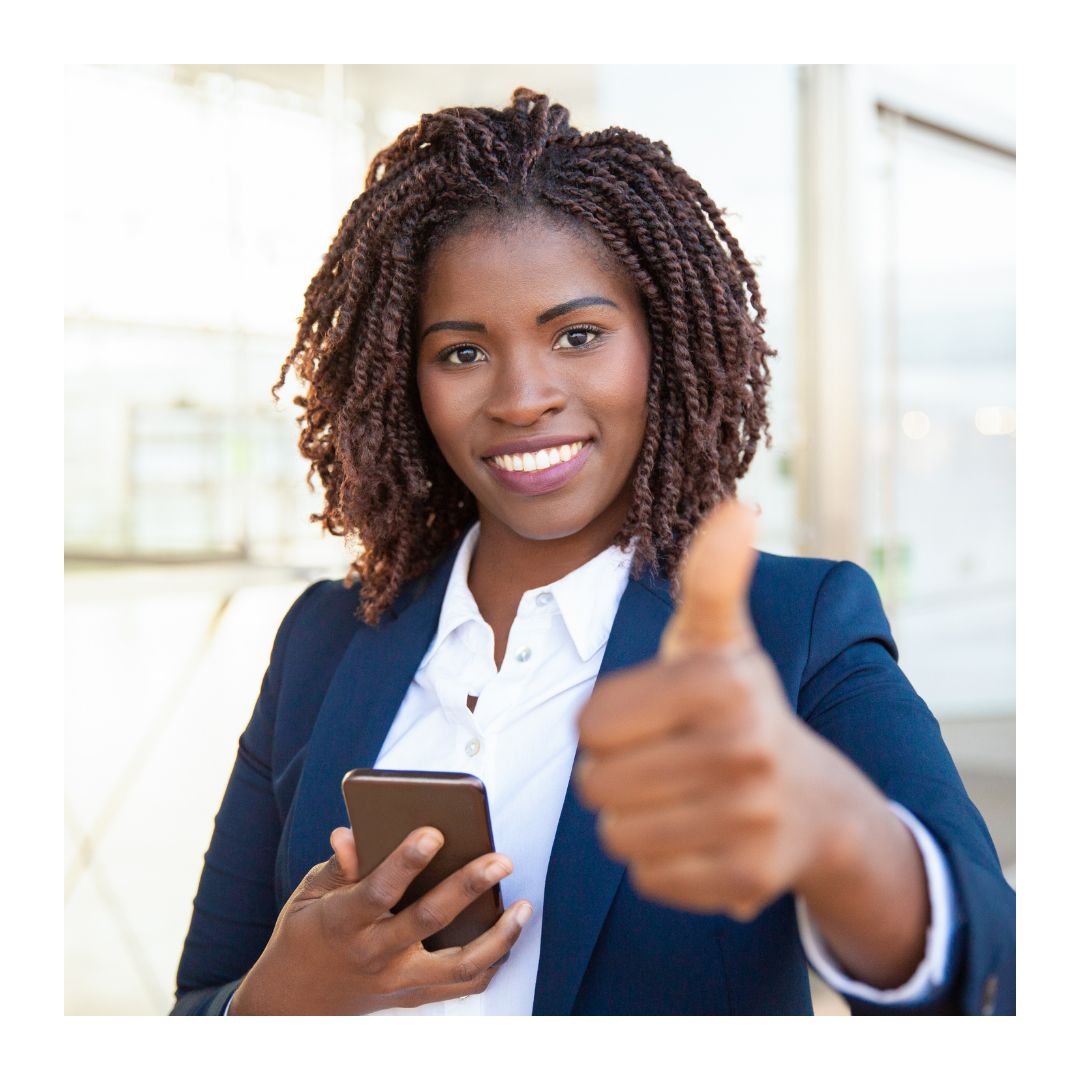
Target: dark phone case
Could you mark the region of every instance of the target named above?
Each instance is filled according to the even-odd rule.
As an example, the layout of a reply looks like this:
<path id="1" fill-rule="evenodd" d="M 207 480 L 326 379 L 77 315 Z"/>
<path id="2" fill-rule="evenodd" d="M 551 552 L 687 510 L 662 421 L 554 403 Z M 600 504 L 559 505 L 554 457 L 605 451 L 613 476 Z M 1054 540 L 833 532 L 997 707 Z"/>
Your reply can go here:
<path id="1" fill-rule="evenodd" d="M 358 853 L 361 878 L 376 868 L 413 829 L 432 825 L 442 833 L 446 842 L 414 880 L 392 912 L 403 910 L 459 868 L 494 849 L 487 799 L 482 781 L 471 774 L 367 769 L 355 769 L 344 775 L 342 789 Z M 428 950 L 465 945 L 495 924 L 504 909 L 498 883 L 471 903 L 447 926 L 422 942 Z"/>

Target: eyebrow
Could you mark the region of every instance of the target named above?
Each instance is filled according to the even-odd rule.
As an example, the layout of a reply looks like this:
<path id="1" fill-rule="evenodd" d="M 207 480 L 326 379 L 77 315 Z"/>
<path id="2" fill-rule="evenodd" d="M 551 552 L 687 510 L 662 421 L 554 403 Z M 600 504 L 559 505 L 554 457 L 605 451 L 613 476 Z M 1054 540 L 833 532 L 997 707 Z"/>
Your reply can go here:
<path id="1" fill-rule="evenodd" d="M 536 322 L 538 326 L 578 308 L 594 306 L 610 306 L 619 309 L 618 305 L 613 301 L 607 298 L 599 296 L 588 296 L 565 302 L 554 307 L 544 312 L 538 316 Z"/>
<path id="2" fill-rule="evenodd" d="M 537 316 L 536 323 L 539 326 L 578 308 L 595 306 L 609 306 L 619 310 L 619 305 L 606 297 L 596 296 L 587 296 L 568 301 L 549 309 Z M 431 333 L 441 330 L 454 330 L 488 332 L 484 323 L 449 320 L 434 323 L 428 326 L 421 335 L 421 340 Z"/>

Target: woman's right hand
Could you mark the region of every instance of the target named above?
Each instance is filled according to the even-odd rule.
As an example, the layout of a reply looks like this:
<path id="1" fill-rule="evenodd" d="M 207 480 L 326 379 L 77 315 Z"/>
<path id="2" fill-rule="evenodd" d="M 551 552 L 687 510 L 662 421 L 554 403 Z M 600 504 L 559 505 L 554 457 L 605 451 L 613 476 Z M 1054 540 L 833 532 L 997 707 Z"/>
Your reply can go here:
<path id="1" fill-rule="evenodd" d="M 428 952 L 421 941 L 448 924 L 474 900 L 513 870 L 508 858 L 495 852 L 471 861 L 397 915 L 389 912 L 443 843 L 442 833 L 428 827 L 412 832 L 375 870 L 362 880 L 351 829 L 338 827 L 330 836 L 334 857 L 312 868 L 283 907 L 266 948 L 236 990 L 228 1014 L 363 1014 L 389 1008 L 418 1006 L 484 991 L 532 914 L 531 904 L 523 900 L 505 911 L 495 925 L 465 946 Z"/>

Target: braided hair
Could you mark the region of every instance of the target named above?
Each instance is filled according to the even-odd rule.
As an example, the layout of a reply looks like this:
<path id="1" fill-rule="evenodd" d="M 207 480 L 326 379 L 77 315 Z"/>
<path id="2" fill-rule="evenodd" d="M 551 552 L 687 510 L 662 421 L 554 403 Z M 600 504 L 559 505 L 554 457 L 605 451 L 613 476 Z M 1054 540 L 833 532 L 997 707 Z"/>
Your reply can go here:
<path id="1" fill-rule="evenodd" d="M 309 519 L 358 544 L 344 584 L 362 583 L 356 615 L 373 626 L 406 584 L 432 567 L 478 515 L 475 497 L 447 465 L 422 414 L 415 371 L 416 313 L 427 258 L 446 237 L 485 220 L 511 221 L 538 213 L 595 236 L 637 287 L 649 328 L 652 350 L 645 433 L 634 476 L 632 507 L 614 541 L 623 551 L 637 538 L 630 574 L 637 580 L 646 568 L 672 578 L 696 525 L 718 501 L 732 496 L 763 435 L 769 445 L 766 401 L 771 350 L 763 338 L 764 309 L 751 265 L 703 187 L 672 161 L 668 146 L 617 126 L 584 135 L 570 125 L 568 109 L 531 90 L 518 88 L 508 109 L 453 107 L 425 115 L 373 158 L 362 193 L 354 200 L 308 289 L 295 343 L 272 390 L 275 401 L 291 366 L 307 390 L 293 401 L 301 407 L 299 448 L 325 491 L 325 509 Z"/>

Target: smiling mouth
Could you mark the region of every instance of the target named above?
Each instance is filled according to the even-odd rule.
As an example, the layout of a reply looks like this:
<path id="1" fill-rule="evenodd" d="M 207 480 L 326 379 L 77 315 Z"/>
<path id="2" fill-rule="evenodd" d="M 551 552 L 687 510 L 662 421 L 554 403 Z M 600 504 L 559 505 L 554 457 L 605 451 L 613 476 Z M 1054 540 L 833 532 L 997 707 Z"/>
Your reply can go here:
<path id="1" fill-rule="evenodd" d="M 555 466 L 571 460 L 579 455 L 586 442 L 579 441 L 573 443 L 547 448 L 536 452 L 528 453 L 500 455 L 483 459 L 499 470 L 506 472 L 542 472 Z"/>

